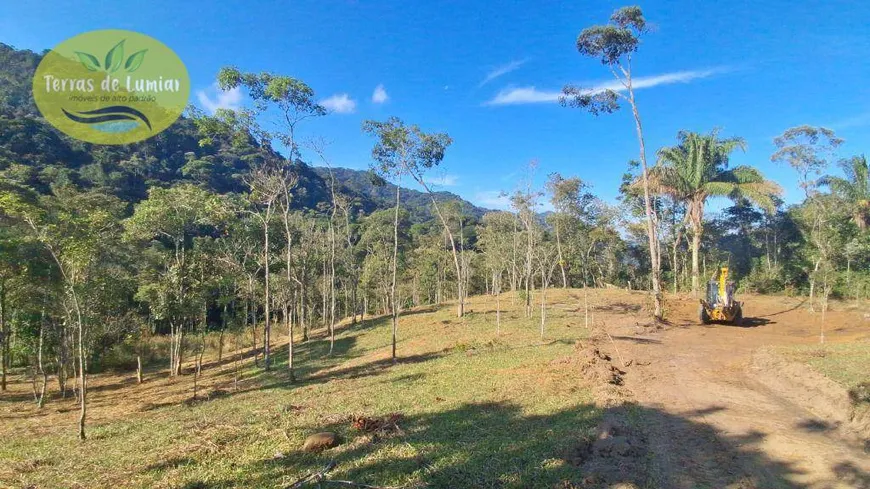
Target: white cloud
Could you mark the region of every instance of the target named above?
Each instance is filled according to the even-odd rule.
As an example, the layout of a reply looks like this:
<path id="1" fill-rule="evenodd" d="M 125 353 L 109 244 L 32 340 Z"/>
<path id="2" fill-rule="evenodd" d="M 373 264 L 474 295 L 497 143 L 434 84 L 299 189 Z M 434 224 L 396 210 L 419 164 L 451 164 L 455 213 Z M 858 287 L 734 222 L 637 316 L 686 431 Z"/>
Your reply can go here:
<path id="1" fill-rule="evenodd" d="M 524 87 L 505 89 L 501 90 L 494 98 L 486 103 L 486 105 L 506 105 L 519 104 L 542 103 L 557 102 L 561 95 L 561 91 L 542 91 L 537 89 L 533 86 L 528 87 Z"/>
<path id="2" fill-rule="evenodd" d="M 428 183 L 435 185 L 444 186 L 457 186 L 459 178 L 455 175 L 444 175 L 439 177 L 433 177 L 428 179 Z"/>
<path id="3" fill-rule="evenodd" d="M 242 98 L 242 93 L 239 87 L 234 88 L 228 91 L 224 91 L 220 90 L 216 83 L 206 90 L 198 90 L 196 94 L 200 105 L 211 114 L 215 113 L 217 109 L 228 109 L 235 110 L 240 107 Z M 208 93 L 216 93 L 213 99 Z"/>
<path id="4" fill-rule="evenodd" d="M 525 59 L 523 60 L 515 60 L 495 68 L 487 74 L 483 80 L 479 83 L 478 87 L 481 87 L 494 80 L 519 68 L 529 60 Z"/>
<path id="5" fill-rule="evenodd" d="M 506 210 L 510 209 L 510 199 L 504 192 L 496 190 L 492 190 L 488 191 L 481 191 L 476 193 L 473 199 L 474 203 L 482 207 L 491 209 Z"/>
<path id="6" fill-rule="evenodd" d="M 847 118 L 828 124 L 829 127 L 838 130 L 843 130 L 870 125 L 870 112 L 861 114 Z"/>
<path id="7" fill-rule="evenodd" d="M 543 91 L 532 86 L 528 87 L 511 88 L 502 90 L 491 100 L 484 105 L 504 105 L 558 102 L 562 91 Z M 656 86 L 680 83 L 687 83 L 697 79 L 702 79 L 727 70 L 726 68 L 714 68 L 716 69 L 683 71 L 651 76 L 634 78 L 633 83 L 633 89 L 651 88 Z M 606 90 L 622 91 L 626 88 L 617 80 L 598 83 L 590 88 L 588 93 L 594 93 Z"/>
<path id="8" fill-rule="evenodd" d="M 330 112 L 341 114 L 354 113 L 356 106 L 356 102 L 350 98 L 347 93 L 342 93 L 340 94 L 336 94 L 320 101 L 319 103 Z"/>
<path id="9" fill-rule="evenodd" d="M 389 98 L 389 97 L 383 85 L 384 84 L 379 84 L 374 90 L 372 96 L 371 101 L 376 104 L 381 104 L 386 102 Z"/>

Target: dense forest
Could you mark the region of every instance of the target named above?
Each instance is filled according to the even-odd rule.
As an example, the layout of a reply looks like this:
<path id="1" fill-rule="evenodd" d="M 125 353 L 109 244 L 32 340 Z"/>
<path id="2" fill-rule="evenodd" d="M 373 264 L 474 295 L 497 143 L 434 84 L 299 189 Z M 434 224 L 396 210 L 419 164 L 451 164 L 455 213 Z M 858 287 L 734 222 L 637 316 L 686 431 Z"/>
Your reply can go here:
<path id="1" fill-rule="evenodd" d="M 811 126 L 787 129 L 776 140 L 772 161 L 795 168 L 800 179 L 801 203 L 784 205 L 780 188 L 752 167 L 730 165 L 729 157 L 746 146 L 742 139 L 709 132 L 684 131 L 647 166 L 640 123 L 641 161 L 627 162 L 618 202 L 604 202 L 583 179 L 583 167 L 574 175 L 550 174 L 539 189 L 535 161 L 510 194 L 510 210 L 488 211 L 432 187 L 430 175 L 449 152 L 451 137 L 395 119 L 364 122 L 362 130 L 372 138 L 372 161 L 368 172 L 332 167 L 324 145 L 295 137 L 307 118 L 329 116 L 304 81 L 275 74 L 222 69 L 217 79 L 222 89 L 243 88 L 253 107 L 206 114 L 194 107 L 172 127 L 147 141 L 127 146 L 97 146 L 70 139 L 42 120 L 31 97 L 31 79 L 41 55 L 0 44 L 0 338 L 2 342 L 2 390 L 11 368 L 26 368 L 33 378 L 35 402 L 43 404 L 51 375 L 62 393 L 79 397 L 82 407 L 80 434 L 84 437 L 87 373 L 109 368 L 167 368 L 172 376 L 184 374 L 183 364 L 202 355 L 207 333 L 236 345 L 247 340 L 252 360 L 267 370 L 274 363 L 270 345 L 276 327 L 290 336 L 288 369 L 293 370 L 293 337 L 324 329 L 330 339 L 339 320 L 357 322 L 371 315 L 391 315 L 393 358 L 403 309 L 455 300 L 460 317 L 467 296 L 517 291 L 528 317 L 540 315 L 542 335 L 546 317 L 543 299 L 549 287 L 616 287 L 656 291 L 655 316 L 668 316 L 663 291 L 696 294 L 718 266 L 728 264 L 742 291 L 809 295 L 811 307 L 825 308 L 829 297 L 865 298 L 870 286 L 870 175 L 865 157 L 837 155 L 841 140 L 829 129 Z M 636 111 L 630 68 L 624 71 L 627 94 L 609 91 L 593 94 L 566 87 L 562 104 L 599 114 L 616 111 L 620 97 Z M 637 45 L 602 53 L 591 36 L 586 47 L 579 52 L 614 65 Z M 605 29 L 644 30 L 639 11 L 617 13 Z M 712 197 L 729 199 L 730 205 L 714 215 L 704 209 Z"/>

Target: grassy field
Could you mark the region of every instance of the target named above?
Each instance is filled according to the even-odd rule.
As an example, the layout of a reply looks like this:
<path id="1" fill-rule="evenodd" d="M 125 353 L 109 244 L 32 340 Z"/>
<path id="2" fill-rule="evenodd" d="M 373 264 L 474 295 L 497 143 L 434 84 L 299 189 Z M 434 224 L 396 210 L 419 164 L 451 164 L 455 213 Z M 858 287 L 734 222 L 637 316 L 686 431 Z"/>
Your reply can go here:
<path id="1" fill-rule="evenodd" d="M 782 348 L 781 352 L 790 359 L 807 364 L 817 371 L 839 383 L 848 389 L 852 389 L 862 382 L 870 382 L 870 340 L 863 339 L 853 342 L 836 344 L 791 346 L 786 348 Z"/>
<path id="2" fill-rule="evenodd" d="M 170 380 L 164 372 L 148 372 L 145 383 L 137 386 L 133 374 L 93 376 L 91 382 L 89 439 L 79 443 L 74 428 L 77 416 L 75 401 L 53 397 L 40 412 L 28 401 L 30 386 L 21 378 L 11 393 L 0 396 L 0 461 L 0 487 L 158 487 L 163 488 L 286 487 L 299 478 L 334 461 L 329 478 L 381 486 L 478 487 L 551 487 L 583 477 L 564 457 L 594 427 L 600 415 L 571 363 L 558 361 L 572 354 L 575 341 L 585 336 L 581 291 L 552 291 L 543 341 L 540 335 L 539 307 L 534 318 L 523 318 L 519 303 L 504 295 L 501 334 L 496 336 L 493 298 L 472 297 L 466 319 L 456 319 L 453 306 L 408 311 L 399 326 L 398 365 L 389 360 L 389 318 L 379 318 L 340 328 L 332 357 L 322 335 L 298 346 L 298 382 L 290 385 L 286 376 L 286 338 L 278 338 L 275 369 L 265 374 L 245 357 L 236 390 L 231 354 L 221 364 L 207 363 L 201 389 L 210 399 L 191 403 L 193 375 Z M 375 416 L 401 412 L 400 430 L 375 436 L 354 430 L 348 420 L 353 413 Z M 299 450 L 307 434 L 324 430 L 335 431 L 344 441 L 339 447 L 315 455 Z"/>

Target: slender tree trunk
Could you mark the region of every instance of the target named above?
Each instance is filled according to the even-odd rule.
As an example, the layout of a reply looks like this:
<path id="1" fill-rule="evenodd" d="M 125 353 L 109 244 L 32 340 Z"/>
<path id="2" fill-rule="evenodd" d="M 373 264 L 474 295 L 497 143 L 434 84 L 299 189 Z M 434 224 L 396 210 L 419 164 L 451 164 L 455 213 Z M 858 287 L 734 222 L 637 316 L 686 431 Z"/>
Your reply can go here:
<path id="1" fill-rule="evenodd" d="M 202 362 L 205 347 L 204 342 L 204 335 L 201 335 L 199 351 L 195 353 L 196 355 L 196 368 L 194 377 L 194 381 L 193 400 L 197 400 L 198 392 L 198 381 L 201 374 Z"/>
<path id="2" fill-rule="evenodd" d="M 554 226 L 556 241 L 556 246 L 558 254 L 559 265 L 560 267 L 563 285 L 563 288 L 567 288 L 568 286 L 566 271 L 565 269 L 561 242 L 558 219 L 557 218 Z"/>
<path id="3" fill-rule="evenodd" d="M 650 251 L 652 286 L 654 298 L 654 317 L 660 321 L 663 317 L 663 299 L 661 289 L 661 267 L 656 223 L 657 217 L 652 205 L 650 191 L 648 167 L 646 159 L 645 146 L 642 125 L 633 90 L 631 77 L 629 70 L 628 83 L 629 99 L 635 122 L 640 151 L 640 157 L 642 168 L 642 179 L 648 239 Z"/>
<path id="4" fill-rule="evenodd" d="M 142 364 L 141 359 L 141 355 L 137 354 L 137 384 L 142 384 L 143 380 Z"/>
<path id="5" fill-rule="evenodd" d="M 9 330 L 6 317 L 6 295 L 5 278 L 0 281 L 0 355 L 3 355 L 0 359 L 0 367 L 2 367 L 2 372 L 0 372 L 0 390 L 7 391 L 7 376 L 10 365 L 9 356 L 10 351 L 9 344 Z"/>
<path id="6" fill-rule="evenodd" d="M 66 325 L 66 321 L 62 321 L 60 327 L 59 351 L 57 358 L 57 374 L 58 388 L 63 399 L 65 399 L 67 394 L 67 385 L 66 381 L 68 377 L 68 333 Z"/>
<path id="7" fill-rule="evenodd" d="M 335 212 L 333 209 L 333 215 L 330 221 L 329 229 L 330 237 L 330 287 L 329 291 L 330 295 L 329 326 L 329 332 L 330 342 L 329 355 L 333 353 L 335 341 L 335 316 L 336 310 L 335 287 L 335 239 L 333 221 Z"/>
<path id="8" fill-rule="evenodd" d="M 547 281 L 545 277 L 545 271 L 542 265 L 541 273 L 541 277 L 542 281 L 541 286 L 541 321 L 540 328 L 541 342 L 544 338 L 544 331 L 546 319 L 546 297 Z"/>
<path id="9" fill-rule="evenodd" d="M 398 321 L 398 306 L 396 298 L 398 246 L 398 224 L 400 201 L 400 191 L 401 187 L 397 184 L 396 189 L 396 202 L 394 218 L 394 241 L 392 263 L 392 279 L 390 293 L 390 297 L 392 309 L 392 328 L 391 351 L 392 360 L 394 364 L 397 362 L 396 349 Z"/>
<path id="10" fill-rule="evenodd" d="M 294 363 L 294 346 L 293 342 L 294 328 L 294 321 L 292 315 L 292 308 L 285 307 L 284 313 L 285 315 L 285 320 L 288 332 L 288 370 L 290 383 L 295 382 Z M 295 292 L 294 294 L 294 304 L 295 302 Z"/>
<path id="11" fill-rule="evenodd" d="M 450 241 L 453 260 L 457 276 L 457 296 L 458 300 L 457 309 L 457 317 L 463 317 L 465 304 L 464 283 L 462 269 L 460 264 L 459 253 L 452 233 L 446 220 L 443 215 L 432 191 L 421 177 L 415 175 L 414 178 L 426 189 L 430 196 L 431 201 Z"/>
<path id="12" fill-rule="evenodd" d="M 699 277 L 700 276 L 699 261 L 701 237 L 700 225 L 696 224 L 692 239 L 692 288 L 693 294 L 697 297 L 699 293 L 700 280 Z"/>
<path id="13" fill-rule="evenodd" d="M 271 301 L 270 294 L 270 260 L 269 237 L 269 218 L 271 214 L 271 202 L 267 207 L 266 216 L 264 223 L 264 235 L 265 275 L 265 296 L 264 313 L 265 317 L 264 336 L 264 366 L 265 370 L 269 370 L 271 366 L 270 350 L 271 334 L 271 324 L 270 305 Z"/>
<path id="14" fill-rule="evenodd" d="M 85 428 L 87 409 L 87 382 L 85 362 L 84 333 L 84 328 L 83 319 L 77 295 L 72 285 L 68 285 L 70 290 L 77 318 L 77 337 L 79 361 L 78 361 L 80 388 L 80 399 L 79 438 L 82 440 L 86 439 Z"/>
<path id="15" fill-rule="evenodd" d="M 176 356 L 175 375 L 179 377 L 182 373 L 183 354 L 184 344 L 184 322 L 180 322 L 177 328 L 176 341 L 177 341 L 176 350 Z"/>
<path id="16" fill-rule="evenodd" d="M 493 285 L 494 290 L 496 297 L 496 318 L 497 332 L 497 336 L 500 335 L 501 313 L 500 303 L 501 287 L 501 272 L 499 272 L 496 281 Z"/>
<path id="17" fill-rule="evenodd" d="M 48 376 L 44 368 L 43 359 L 44 331 L 45 312 L 43 307 L 41 318 L 39 333 L 37 356 L 37 369 L 42 378 L 42 382 L 37 404 L 38 408 L 40 409 L 44 408 L 46 391 L 48 380 Z"/>

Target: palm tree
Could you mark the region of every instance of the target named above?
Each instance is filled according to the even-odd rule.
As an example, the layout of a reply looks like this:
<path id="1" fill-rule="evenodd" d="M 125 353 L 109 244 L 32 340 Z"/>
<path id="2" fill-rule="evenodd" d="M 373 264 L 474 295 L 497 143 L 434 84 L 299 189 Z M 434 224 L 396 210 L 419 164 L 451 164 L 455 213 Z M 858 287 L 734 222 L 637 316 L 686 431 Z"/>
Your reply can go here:
<path id="1" fill-rule="evenodd" d="M 745 150 L 747 143 L 741 138 L 720 139 L 717 129 L 708 134 L 680 131 L 678 135 L 679 145 L 658 150 L 658 163 L 651 171 L 655 192 L 685 203 L 693 232 L 692 253 L 692 291 L 697 294 L 699 285 L 699 252 L 703 228 L 704 207 L 708 197 L 721 196 L 734 200 L 744 198 L 771 212 L 775 206 L 773 197 L 781 194 L 781 189 L 776 183 L 766 180 L 757 169 L 747 166 L 728 168 L 730 154 L 738 149 Z"/>
<path id="2" fill-rule="evenodd" d="M 866 230 L 870 223 L 870 170 L 865 156 L 861 155 L 842 162 L 841 165 L 844 171 L 846 178 L 831 176 L 823 176 L 818 183 L 830 187 L 834 194 L 844 198 L 849 204 L 851 208 L 852 218 L 854 222 L 861 231 Z"/>

